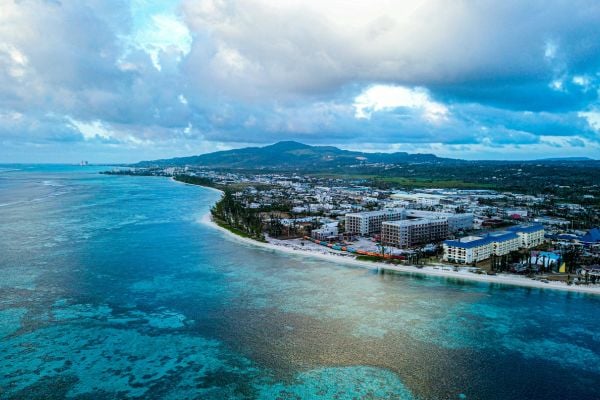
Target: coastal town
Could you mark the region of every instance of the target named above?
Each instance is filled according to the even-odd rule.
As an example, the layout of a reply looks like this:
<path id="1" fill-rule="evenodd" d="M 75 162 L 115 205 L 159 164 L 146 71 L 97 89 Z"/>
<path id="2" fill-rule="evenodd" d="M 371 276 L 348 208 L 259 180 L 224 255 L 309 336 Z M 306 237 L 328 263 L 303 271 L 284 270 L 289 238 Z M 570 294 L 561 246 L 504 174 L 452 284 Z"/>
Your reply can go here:
<path id="1" fill-rule="evenodd" d="M 186 183 L 210 186 L 224 191 L 224 198 L 213 208 L 212 219 L 222 227 L 242 236 L 290 250 L 376 263 L 383 265 L 446 270 L 462 274 L 493 276 L 498 274 L 527 277 L 542 283 L 559 283 L 563 285 L 600 286 L 600 233 L 597 209 L 574 203 L 564 203 L 551 194 L 530 195 L 486 189 L 398 188 L 383 189 L 374 187 L 365 181 L 328 176 L 314 176 L 292 173 L 240 173 L 217 171 L 187 166 L 158 168 L 116 169 L 108 173 L 167 176 Z M 582 201 L 588 201 L 595 197 L 588 194 Z"/>

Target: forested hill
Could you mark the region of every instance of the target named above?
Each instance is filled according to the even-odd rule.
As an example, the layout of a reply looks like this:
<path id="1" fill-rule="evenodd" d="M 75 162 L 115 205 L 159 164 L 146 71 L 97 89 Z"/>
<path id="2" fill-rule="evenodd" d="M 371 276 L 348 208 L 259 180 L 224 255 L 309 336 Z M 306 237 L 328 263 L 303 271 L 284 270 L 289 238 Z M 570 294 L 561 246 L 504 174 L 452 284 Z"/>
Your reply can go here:
<path id="1" fill-rule="evenodd" d="M 203 166 L 211 168 L 250 169 L 268 169 L 275 168 L 316 170 L 358 165 L 382 163 L 386 164 L 409 163 L 427 163 L 450 162 L 455 160 L 441 158 L 431 154 L 410 154 L 405 152 L 387 153 L 370 153 L 344 150 L 330 146 L 313 146 L 291 141 L 285 141 L 262 147 L 252 147 L 216 152 L 195 156 L 149 161 L 143 161 L 135 165 L 139 167 L 158 166 L 177 166 L 188 165 Z"/>

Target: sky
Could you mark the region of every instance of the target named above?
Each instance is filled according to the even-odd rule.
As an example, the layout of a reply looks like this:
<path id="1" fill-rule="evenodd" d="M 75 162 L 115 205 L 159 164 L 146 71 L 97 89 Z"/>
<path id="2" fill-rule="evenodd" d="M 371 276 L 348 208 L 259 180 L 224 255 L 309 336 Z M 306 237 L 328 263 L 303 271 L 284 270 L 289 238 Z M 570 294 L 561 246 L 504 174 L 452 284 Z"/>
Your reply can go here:
<path id="1" fill-rule="evenodd" d="M 600 159 L 600 1 L 459 0 L 455 1 L 243 0 L 0 0 L 0 163 L 26 162 L 125 162 L 190 155 L 287 140 L 366 151 L 402 151 L 468 159 L 526 159 L 584 156 Z"/>

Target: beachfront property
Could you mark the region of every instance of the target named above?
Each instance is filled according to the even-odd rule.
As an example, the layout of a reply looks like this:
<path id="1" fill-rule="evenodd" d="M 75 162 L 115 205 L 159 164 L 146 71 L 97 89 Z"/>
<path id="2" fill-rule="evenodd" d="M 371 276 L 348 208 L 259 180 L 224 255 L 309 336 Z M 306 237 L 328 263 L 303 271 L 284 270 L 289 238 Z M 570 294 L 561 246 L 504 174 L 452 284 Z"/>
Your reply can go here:
<path id="1" fill-rule="evenodd" d="M 524 225 L 511 227 L 506 231 L 493 232 L 483 236 L 468 236 L 455 240 L 448 240 L 444 241 L 443 246 L 444 251 L 443 260 L 446 261 L 464 264 L 468 264 L 485 260 L 493 255 L 500 256 L 508 254 L 521 248 L 531 248 L 543 243 L 544 237 L 544 231 L 542 227 L 538 225 Z"/>
<path id="2" fill-rule="evenodd" d="M 311 230 L 311 238 L 321 241 L 325 241 L 331 238 L 337 238 L 339 232 L 338 229 L 337 222 L 335 223 L 327 224 L 322 227 L 318 229 Z"/>
<path id="3" fill-rule="evenodd" d="M 475 236 L 468 236 L 455 240 L 446 240 L 443 245 L 444 250 L 443 259 L 445 261 L 463 264 L 470 264 L 488 259 L 491 256 L 492 248 L 488 239 L 483 237 Z"/>
<path id="4" fill-rule="evenodd" d="M 542 225 L 536 224 L 529 224 L 527 225 L 518 225 L 507 228 L 510 231 L 515 233 L 519 236 L 520 240 L 519 246 L 522 248 L 529 248 L 537 246 L 544 242 L 544 229 Z"/>
<path id="5" fill-rule="evenodd" d="M 396 221 L 386 221 L 382 223 L 381 234 L 381 240 L 384 245 L 392 245 L 401 248 L 406 248 L 419 244 L 436 242 L 442 240 L 448 236 L 448 220 L 444 218 L 430 219 L 424 218 L 419 218 L 415 219 L 408 219 Z"/>
<path id="6" fill-rule="evenodd" d="M 381 231 L 382 223 L 385 221 L 398 221 L 406 218 L 406 210 L 401 208 L 389 209 L 374 211 L 351 213 L 345 215 L 345 228 L 346 232 L 363 236 L 372 235 Z"/>

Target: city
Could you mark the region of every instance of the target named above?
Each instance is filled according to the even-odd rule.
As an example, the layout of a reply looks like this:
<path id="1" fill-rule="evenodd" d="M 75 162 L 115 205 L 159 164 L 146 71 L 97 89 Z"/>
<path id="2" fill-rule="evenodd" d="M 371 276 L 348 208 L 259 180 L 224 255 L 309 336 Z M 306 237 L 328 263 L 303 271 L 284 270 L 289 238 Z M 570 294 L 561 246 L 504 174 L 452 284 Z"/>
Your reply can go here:
<path id="1" fill-rule="evenodd" d="M 262 173 L 254 174 L 215 171 L 191 166 L 177 167 L 117 168 L 106 173 L 121 174 L 167 176 L 179 181 L 222 189 L 230 194 L 232 205 L 228 208 L 213 208 L 213 220 L 233 232 L 275 245 L 315 254 L 335 255 L 365 261 L 380 262 L 384 265 L 406 265 L 466 273 L 495 276 L 499 273 L 526 276 L 539 282 L 590 287 L 600 285 L 600 233 L 597 208 L 555 201 L 557 197 L 549 194 L 536 196 L 482 189 L 442 189 L 434 188 L 409 190 L 391 189 L 385 190 L 372 187 L 369 181 L 314 177 L 302 174 Z M 245 217 L 237 216 L 233 210 L 236 205 L 244 211 Z M 580 227 L 590 222 L 589 228 L 573 229 L 574 222 Z M 582 200 L 592 200 L 595 196 L 587 194 Z M 588 220 L 588 215 L 596 215 L 596 220 Z"/>
<path id="2" fill-rule="evenodd" d="M 142 400 L 577 400 L 600 399 L 600 16 L 600 0 L 461 0 L 0 0 L 0 400 Z"/>

